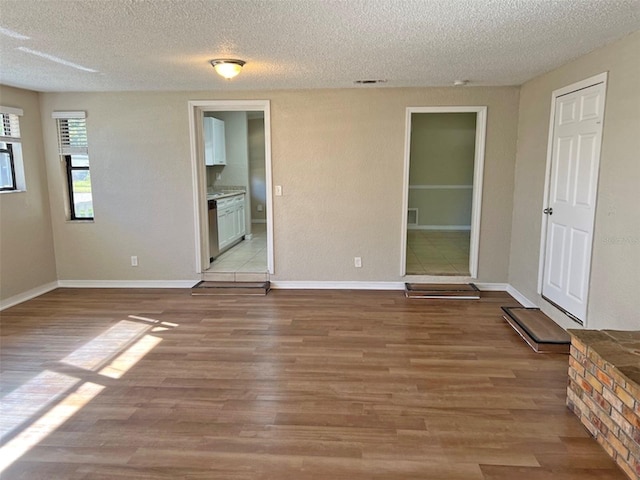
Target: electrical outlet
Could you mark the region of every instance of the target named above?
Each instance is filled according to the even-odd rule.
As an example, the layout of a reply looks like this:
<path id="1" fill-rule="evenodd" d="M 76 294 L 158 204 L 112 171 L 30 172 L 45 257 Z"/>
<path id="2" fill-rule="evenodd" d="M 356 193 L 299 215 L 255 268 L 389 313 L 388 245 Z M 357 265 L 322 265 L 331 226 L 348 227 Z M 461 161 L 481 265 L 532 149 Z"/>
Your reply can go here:
<path id="1" fill-rule="evenodd" d="M 282 187 L 283 186 L 277 185 L 275 187 L 275 195 L 278 196 L 282 196 L 283 192 L 282 191 Z"/>
<path id="2" fill-rule="evenodd" d="M 138 265 L 138 257 L 136 256 L 131 256 L 131 266 L 133 267 L 137 267 Z"/>
<path id="3" fill-rule="evenodd" d="M 362 258 L 360 257 L 354 257 L 354 264 L 355 268 L 361 268 L 362 266 Z"/>
<path id="4" fill-rule="evenodd" d="M 257 210 L 258 212 L 262 212 L 263 210 L 263 206 L 262 204 L 258 204 L 257 206 Z"/>

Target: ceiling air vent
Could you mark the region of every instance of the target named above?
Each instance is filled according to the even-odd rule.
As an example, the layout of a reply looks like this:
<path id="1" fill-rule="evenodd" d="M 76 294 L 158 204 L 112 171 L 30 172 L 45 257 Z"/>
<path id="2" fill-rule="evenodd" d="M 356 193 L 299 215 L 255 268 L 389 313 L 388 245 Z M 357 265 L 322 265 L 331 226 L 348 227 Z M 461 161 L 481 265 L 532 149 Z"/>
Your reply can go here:
<path id="1" fill-rule="evenodd" d="M 388 80 L 380 79 L 364 79 L 362 80 L 358 80 L 354 81 L 355 84 L 360 85 L 366 85 L 375 84 L 386 83 L 387 81 Z"/>

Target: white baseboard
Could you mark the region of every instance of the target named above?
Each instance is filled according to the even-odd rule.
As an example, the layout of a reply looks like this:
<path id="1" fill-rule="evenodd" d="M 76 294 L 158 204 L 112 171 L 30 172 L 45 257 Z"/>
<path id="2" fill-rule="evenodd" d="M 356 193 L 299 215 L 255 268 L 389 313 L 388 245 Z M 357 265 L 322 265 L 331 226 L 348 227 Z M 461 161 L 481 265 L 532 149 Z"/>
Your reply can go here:
<path id="1" fill-rule="evenodd" d="M 526 308 L 539 308 L 535 303 L 531 301 L 515 288 L 511 285 L 507 285 L 506 291 L 515 299 Z"/>
<path id="2" fill-rule="evenodd" d="M 312 289 L 359 290 L 404 290 L 404 282 L 374 282 L 346 281 L 271 281 L 271 287 L 275 289 Z"/>
<path id="3" fill-rule="evenodd" d="M 29 290 L 0 301 L 0 311 L 11 307 L 44 294 L 57 288 L 59 283 L 54 281 L 38 287 Z"/>
<path id="4" fill-rule="evenodd" d="M 119 280 L 62 280 L 58 281 L 58 286 L 65 288 L 190 288 L 201 280 L 195 279 L 193 280 L 135 280 L 131 281 Z"/>
<path id="5" fill-rule="evenodd" d="M 404 290 L 405 286 L 405 281 L 395 282 L 369 282 L 347 281 L 275 281 L 271 280 L 271 287 L 277 289 L 331 289 L 342 290 L 346 289 L 361 290 Z M 480 290 L 491 291 L 507 291 L 508 284 L 502 283 L 474 283 Z M 441 282 L 429 282 L 432 283 L 452 283 L 449 281 L 443 281 Z"/>
<path id="6" fill-rule="evenodd" d="M 507 291 L 509 285 L 505 283 L 486 283 L 470 282 L 473 283 L 482 291 Z"/>
<path id="7" fill-rule="evenodd" d="M 265 224 L 267 223 L 266 219 L 252 219 L 251 222 L 253 224 Z"/>
<path id="8" fill-rule="evenodd" d="M 64 288 L 192 288 L 200 279 L 192 280 L 135 280 L 131 281 L 117 280 L 63 280 L 52 282 L 0 301 L 0 310 L 11 307 L 46 293 L 59 287 Z M 403 290 L 405 282 L 401 281 L 388 282 L 380 281 L 271 281 L 271 287 L 275 289 L 324 289 L 347 290 Z M 506 291 L 525 307 L 538 307 L 529 300 L 516 289 L 507 283 L 474 283 L 480 290 L 489 291 Z"/>
<path id="9" fill-rule="evenodd" d="M 471 225 L 408 225 L 408 230 L 418 230 L 441 231 L 471 231 Z"/>

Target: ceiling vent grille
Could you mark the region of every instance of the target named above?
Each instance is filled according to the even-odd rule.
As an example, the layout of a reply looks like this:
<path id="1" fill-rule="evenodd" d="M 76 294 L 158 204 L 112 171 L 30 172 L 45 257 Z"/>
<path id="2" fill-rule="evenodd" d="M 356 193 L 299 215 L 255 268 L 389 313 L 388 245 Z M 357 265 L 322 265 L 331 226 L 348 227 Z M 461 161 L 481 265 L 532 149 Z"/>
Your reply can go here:
<path id="1" fill-rule="evenodd" d="M 377 84 L 386 83 L 387 81 L 388 80 L 380 79 L 361 79 L 363 80 L 358 80 L 354 81 L 354 84 L 359 85 L 364 85 Z"/>

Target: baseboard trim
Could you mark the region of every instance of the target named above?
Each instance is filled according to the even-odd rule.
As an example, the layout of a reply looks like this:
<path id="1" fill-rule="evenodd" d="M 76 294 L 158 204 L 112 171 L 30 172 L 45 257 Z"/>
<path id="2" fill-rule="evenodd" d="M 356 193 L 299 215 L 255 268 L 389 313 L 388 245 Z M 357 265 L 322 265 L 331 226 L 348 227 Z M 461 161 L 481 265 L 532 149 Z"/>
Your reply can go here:
<path id="1" fill-rule="evenodd" d="M 504 283 L 483 283 L 473 282 L 476 287 L 478 287 L 479 290 L 484 291 L 507 291 L 508 287 L 508 284 Z"/>
<path id="2" fill-rule="evenodd" d="M 267 223 L 266 219 L 252 219 L 251 222 L 253 224 L 265 224 Z"/>
<path id="3" fill-rule="evenodd" d="M 405 286 L 405 281 L 395 282 L 369 282 L 347 281 L 275 281 L 271 279 L 271 289 L 329 289 L 342 290 L 346 289 L 361 290 L 404 290 Z M 502 283 L 481 283 L 473 282 L 480 290 L 489 291 L 507 291 L 508 284 Z M 449 281 L 443 281 L 439 283 L 452 283 Z M 439 282 L 430 282 L 434 284 Z"/>
<path id="4" fill-rule="evenodd" d="M 404 282 L 370 282 L 348 281 L 277 281 L 271 280 L 271 289 L 323 289 L 346 290 L 404 290 Z"/>
<path id="5" fill-rule="evenodd" d="M 62 288 L 190 288 L 201 280 L 197 279 L 190 280 L 135 280 L 131 281 L 117 280 L 62 280 L 58 281 L 58 286 Z"/>
<path id="6" fill-rule="evenodd" d="M 117 280 L 61 280 L 43 285 L 0 301 L 0 311 L 32 299 L 60 287 L 61 288 L 162 288 L 174 289 L 190 288 L 197 283 L 199 279 L 191 280 L 135 280 L 131 281 Z M 363 281 L 275 281 L 271 280 L 271 289 L 314 289 L 355 290 L 404 290 L 406 282 L 402 281 L 389 282 Z M 524 307 L 538 307 L 511 285 L 504 283 L 483 283 L 473 282 L 482 291 L 505 291 L 521 303 Z"/>
<path id="7" fill-rule="evenodd" d="M 14 306 L 37 297 L 58 288 L 58 282 L 54 281 L 29 290 L 0 301 L 0 311 Z"/>
<path id="8" fill-rule="evenodd" d="M 538 305 L 531 301 L 514 287 L 508 283 L 506 290 L 511 296 L 526 308 L 538 308 Z"/>

